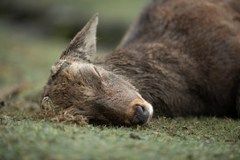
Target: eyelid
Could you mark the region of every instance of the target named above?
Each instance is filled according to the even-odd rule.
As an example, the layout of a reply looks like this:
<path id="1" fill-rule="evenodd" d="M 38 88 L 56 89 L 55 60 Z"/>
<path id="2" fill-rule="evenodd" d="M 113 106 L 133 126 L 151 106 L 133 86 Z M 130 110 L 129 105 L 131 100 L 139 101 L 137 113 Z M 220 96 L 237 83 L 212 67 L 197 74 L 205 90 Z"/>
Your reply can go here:
<path id="1" fill-rule="evenodd" d="M 101 76 L 95 67 L 93 67 L 95 71 L 98 75 L 101 81 L 103 81 Z"/>

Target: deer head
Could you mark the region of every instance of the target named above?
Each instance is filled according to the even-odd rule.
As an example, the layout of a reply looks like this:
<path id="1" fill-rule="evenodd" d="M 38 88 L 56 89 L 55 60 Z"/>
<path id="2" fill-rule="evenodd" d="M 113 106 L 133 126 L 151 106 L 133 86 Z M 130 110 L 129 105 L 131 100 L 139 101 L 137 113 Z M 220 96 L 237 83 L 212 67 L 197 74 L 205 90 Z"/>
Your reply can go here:
<path id="1" fill-rule="evenodd" d="M 45 97 L 49 97 L 55 106 L 64 110 L 71 110 L 73 115 L 82 115 L 87 117 L 91 123 L 105 123 L 133 125 L 139 124 L 140 125 L 148 122 L 151 118 L 153 113 L 153 109 L 151 105 L 143 99 L 134 86 L 131 84 L 121 76 L 117 75 L 110 71 L 108 71 L 99 66 L 93 64 L 90 59 L 96 52 L 96 30 L 98 22 L 98 14 L 95 14 L 86 25 L 72 40 L 66 50 L 63 51 L 60 58 L 52 67 L 50 77 L 42 95 L 42 102 Z M 45 106 L 41 103 L 41 109 Z"/>

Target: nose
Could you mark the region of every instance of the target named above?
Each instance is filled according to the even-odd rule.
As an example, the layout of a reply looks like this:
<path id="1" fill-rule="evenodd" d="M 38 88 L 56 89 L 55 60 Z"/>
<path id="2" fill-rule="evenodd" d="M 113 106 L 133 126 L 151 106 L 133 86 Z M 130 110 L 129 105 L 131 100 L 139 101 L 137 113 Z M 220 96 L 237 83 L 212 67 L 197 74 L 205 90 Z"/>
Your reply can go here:
<path id="1" fill-rule="evenodd" d="M 147 122 L 149 115 L 149 113 L 147 109 L 146 108 L 139 105 L 138 104 L 136 112 L 136 116 L 134 118 L 132 122 L 132 124 L 137 124 L 141 125 Z"/>

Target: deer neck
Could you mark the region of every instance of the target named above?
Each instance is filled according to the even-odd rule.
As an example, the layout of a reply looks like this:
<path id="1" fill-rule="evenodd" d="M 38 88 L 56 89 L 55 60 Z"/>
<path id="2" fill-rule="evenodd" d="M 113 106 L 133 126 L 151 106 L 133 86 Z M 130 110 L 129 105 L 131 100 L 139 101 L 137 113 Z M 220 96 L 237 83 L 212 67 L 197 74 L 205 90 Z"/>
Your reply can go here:
<path id="1" fill-rule="evenodd" d="M 112 72 L 115 74 L 125 77 L 128 81 L 137 88 L 142 97 L 152 104 L 155 108 L 155 113 L 158 115 L 173 115 L 172 110 L 175 104 L 172 104 L 171 99 L 177 99 L 180 97 L 174 97 L 177 95 L 182 95 L 181 93 L 176 95 L 176 92 L 182 92 L 186 90 L 184 80 L 182 76 L 178 74 L 179 70 L 178 64 L 180 63 L 178 59 L 168 59 L 169 54 L 178 54 L 174 51 L 169 49 L 161 44 L 143 44 L 139 45 L 130 46 L 125 48 L 117 48 L 111 53 L 104 57 L 98 58 L 94 61 L 95 64 L 101 66 L 105 69 Z M 184 84 L 179 86 L 179 83 Z M 162 107 L 156 107 L 160 105 Z"/>

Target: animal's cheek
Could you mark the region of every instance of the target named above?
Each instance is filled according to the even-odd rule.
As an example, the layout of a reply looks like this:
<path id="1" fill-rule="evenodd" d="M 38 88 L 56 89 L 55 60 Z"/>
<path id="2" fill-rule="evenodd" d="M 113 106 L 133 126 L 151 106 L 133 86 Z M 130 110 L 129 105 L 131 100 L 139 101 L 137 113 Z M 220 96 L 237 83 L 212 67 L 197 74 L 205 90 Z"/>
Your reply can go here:
<path id="1" fill-rule="evenodd" d="M 102 115 L 95 116 L 97 115 L 93 116 L 92 116 L 87 119 L 89 119 L 89 123 L 92 124 L 109 124 L 112 122 L 104 116 Z"/>
<path id="2" fill-rule="evenodd" d="M 97 120 L 98 119 L 107 123 L 111 123 L 110 122 L 105 116 L 102 115 L 98 116 Z"/>
<path id="3" fill-rule="evenodd" d="M 130 126 L 131 125 L 132 125 L 131 121 L 127 119 L 125 120 L 125 124 Z"/>

